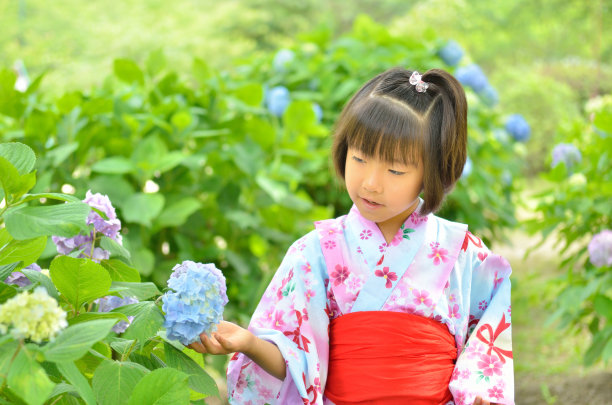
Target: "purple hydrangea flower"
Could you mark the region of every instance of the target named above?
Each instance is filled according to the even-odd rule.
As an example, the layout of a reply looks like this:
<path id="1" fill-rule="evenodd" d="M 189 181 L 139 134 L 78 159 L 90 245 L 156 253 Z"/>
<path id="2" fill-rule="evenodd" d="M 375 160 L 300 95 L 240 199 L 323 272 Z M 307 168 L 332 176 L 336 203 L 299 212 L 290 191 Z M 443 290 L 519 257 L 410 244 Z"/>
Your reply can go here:
<path id="1" fill-rule="evenodd" d="M 528 140 L 530 135 L 530 126 L 521 114 L 513 114 L 508 117 L 505 125 L 506 131 L 517 141 L 523 142 Z"/>
<path id="2" fill-rule="evenodd" d="M 268 91 L 266 95 L 266 105 L 269 111 L 274 115 L 278 117 L 281 117 L 288 106 L 290 102 L 290 92 L 286 87 L 282 86 L 276 86 Z"/>
<path id="3" fill-rule="evenodd" d="M 15 285 L 19 287 L 23 287 L 31 285 L 31 281 L 20 271 L 15 271 L 10 274 L 4 281 L 6 284 L 10 284 Z M 42 269 L 37 263 L 33 263 L 23 268 L 33 270 L 40 272 Z"/>
<path id="4" fill-rule="evenodd" d="M 458 68 L 455 73 L 455 76 L 459 82 L 472 88 L 477 93 L 485 89 L 485 87 L 489 84 L 486 76 L 480 67 L 475 64 L 467 66 Z"/>
<path id="5" fill-rule="evenodd" d="M 581 153 L 574 145 L 565 143 L 560 143 L 553 148 L 552 155 L 552 168 L 556 167 L 559 163 L 563 162 L 565 164 L 566 168 L 570 169 L 576 164 L 580 163 L 582 159 Z"/>
<path id="6" fill-rule="evenodd" d="M 133 297 L 120 298 L 120 297 L 110 295 L 98 299 L 94 301 L 98 304 L 98 312 L 109 312 L 119 307 L 127 305 L 134 304 L 139 302 L 139 300 Z M 134 318 L 133 316 L 128 316 L 128 322 L 124 321 L 119 322 L 111 329 L 117 333 L 123 333 L 130 325 Z"/>
<path id="7" fill-rule="evenodd" d="M 283 73 L 287 71 L 288 66 L 295 58 L 294 52 L 288 49 L 280 49 L 275 55 L 272 63 L 274 70 L 278 73 Z"/>
<path id="8" fill-rule="evenodd" d="M 612 230 L 604 230 L 594 236 L 588 245 L 588 249 L 591 263 L 597 267 L 612 266 Z"/>
<path id="9" fill-rule="evenodd" d="M 96 231 L 120 242 L 121 235 L 118 233 L 121 228 L 121 222 L 117 218 L 115 210 L 108 196 L 98 193 L 92 194 L 89 189 L 86 194 L 86 198 L 82 201 L 90 206 L 103 212 L 108 218 L 108 220 L 104 220 L 98 213 L 92 210 L 89 214 L 87 220 L 88 225 L 93 224 Z"/>
<path id="10" fill-rule="evenodd" d="M 75 250 L 79 250 L 83 249 L 83 252 L 77 257 L 82 258 L 89 258 L 97 262 L 108 259 L 110 256 L 110 252 L 98 247 L 94 247 L 92 251 L 93 236 L 93 232 L 88 235 L 80 235 L 80 234 L 70 238 L 57 236 L 52 236 L 52 240 L 56 245 L 58 253 L 66 255 L 70 254 Z"/>
<path id="11" fill-rule="evenodd" d="M 449 40 L 438 52 L 438 54 L 445 63 L 450 66 L 455 66 L 459 63 L 463 56 L 464 52 L 460 45 L 454 40 Z"/>
<path id="12" fill-rule="evenodd" d="M 484 89 L 481 90 L 478 94 L 482 100 L 487 106 L 491 107 L 495 107 L 499 102 L 499 97 L 498 93 L 494 87 L 489 84 L 487 84 Z"/>
<path id="13" fill-rule="evenodd" d="M 221 321 L 224 307 L 227 301 L 225 278 L 221 272 L 212 264 L 203 264 L 190 261 L 185 261 L 179 265 L 174 267 L 174 271 L 168 281 L 168 286 L 175 291 L 168 292 L 162 296 L 163 304 L 162 308 L 165 314 L 165 324 L 168 338 L 177 340 L 186 345 L 198 340 L 201 333 L 209 334 L 216 329 L 216 325 Z"/>

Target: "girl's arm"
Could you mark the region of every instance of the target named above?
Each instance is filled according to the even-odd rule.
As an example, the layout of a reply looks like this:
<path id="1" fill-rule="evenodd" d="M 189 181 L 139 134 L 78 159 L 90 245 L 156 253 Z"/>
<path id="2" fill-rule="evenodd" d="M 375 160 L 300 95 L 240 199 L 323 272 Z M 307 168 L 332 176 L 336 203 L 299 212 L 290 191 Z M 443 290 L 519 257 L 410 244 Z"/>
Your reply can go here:
<path id="1" fill-rule="evenodd" d="M 249 331 L 233 323 L 222 321 L 218 326 L 217 331 L 212 333 L 210 338 L 204 333 L 200 335 L 201 341 L 192 343 L 188 347 L 198 352 L 218 355 L 236 352 L 242 352 L 268 373 L 280 380 L 284 380 L 286 375 L 286 363 L 280 351 L 276 345 L 272 343 L 259 338 Z"/>

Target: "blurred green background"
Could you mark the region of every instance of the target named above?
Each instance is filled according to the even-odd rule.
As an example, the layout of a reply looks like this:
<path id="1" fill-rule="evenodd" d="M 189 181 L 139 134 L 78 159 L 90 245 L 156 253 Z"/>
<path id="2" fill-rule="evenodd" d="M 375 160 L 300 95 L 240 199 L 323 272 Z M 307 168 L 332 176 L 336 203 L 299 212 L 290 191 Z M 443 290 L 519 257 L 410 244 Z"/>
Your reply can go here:
<path id="1" fill-rule="evenodd" d="M 0 68 L 18 70 L 33 83 L 26 93 L 12 92 L 5 84 L 0 95 L 0 140 L 27 142 L 40 156 L 37 187 L 41 190 L 74 190 L 81 198 L 89 188 L 109 195 L 124 222 L 125 241 L 141 274 L 162 286 L 173 264 L 185 259 L 218 262 L 228 277 L 231 304 L 226 317 L 244 323 L 291 240 L 308 230 L 312 220 L 343 214 L 349 203 L 327 169 L 328 133 L 345 100 L 371 75 L 396 64 L 421 70 L 439 66 L 451 71 L 477 63 L 498 95 L 498 104 L 469 88 L 471 172 L 461 180 L 440 214 L 470 224 L 493 248 L 508 257 L 513 266 L 513 312 L 518 403 L 600 403 L 588 387 L 603 393 L 609 386 L 611 349 L 611 313 L 605 309 L 611 293 L 609 272 L 591 268 L 585 246 L 596 232 L 610 227 L 610 139 L 612 76 L 612 7 L 609 1 L 552 0 L 548 1 L 407 1 L 239 0 L 220 2 L 201 0 L 103 2 L 0 0 Z M 588 180 L 585 186 L 567 181 L 576 173 L 561 164 L 551 171 L 551 152 L 558 142 L 572 142 L 583 154 L 580 170 Z M 500 134 L 510 114 L 521 114 L 532 128 L 529 139 L 520 143 Z M 292 103 L 281 115 L 270 113 L 269 91 L 277 85 L 289 89 Z M 444 63 L 438 51 L 451 39 L 465 52 L 457 68 Z M 294 54 L 286 62 L 278 61 L 282 48 Z M 315 104 L 322 109 L 321 120 L 312 109 Z M 593 135 L 594 128 L 609 135 Z M 146 185 L 160 188 L 151 194 Z M 151 215 L 138 216 L 144 207 Z M 7 69 L 1 80 L 10 81 Z"/>

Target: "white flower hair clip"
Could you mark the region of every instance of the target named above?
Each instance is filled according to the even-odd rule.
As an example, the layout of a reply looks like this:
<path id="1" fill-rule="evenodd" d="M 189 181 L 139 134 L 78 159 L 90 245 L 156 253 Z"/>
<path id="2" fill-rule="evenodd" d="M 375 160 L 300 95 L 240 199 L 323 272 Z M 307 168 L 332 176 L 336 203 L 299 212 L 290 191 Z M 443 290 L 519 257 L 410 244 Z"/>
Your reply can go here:
<path id="1" fill-rule="evenodd" d="M 416 71 L 414 71 L 410 77 L 409 82 L 411 85 L 415 85 L 416 91 L 419 92 L 425 92 L 429 86 L 429 84 L 421 80 L 422 76 Z"/>

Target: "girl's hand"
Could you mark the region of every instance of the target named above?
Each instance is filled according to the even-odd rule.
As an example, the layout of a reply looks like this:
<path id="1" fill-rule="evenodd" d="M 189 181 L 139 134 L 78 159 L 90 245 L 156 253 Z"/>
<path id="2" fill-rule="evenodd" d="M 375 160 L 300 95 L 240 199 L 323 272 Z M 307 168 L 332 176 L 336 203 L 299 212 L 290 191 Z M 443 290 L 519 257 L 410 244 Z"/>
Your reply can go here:
<path id="1" fill-rule="evenodd" d="M 235 352 L 244 352 L 254 345 L 255 336 L 249 331 L 233 323 L 223 321 L 217 326 L 217 331 L 212 333 L 210 338 L 204 332 L 200 336 L 200 342 L 194 342 L 186 346 L 198 352 L 219 355 L 223 355 Z"/>
<path id="2" fill-rule="evenodd" d="M 484 400 L 479 396 L 477 396 L 474 401 L 473 405 L 502 405 L 500 404 L 492 403 L 488 402 L 490 401 Z"/>

